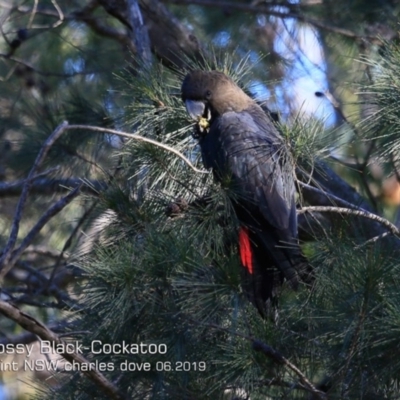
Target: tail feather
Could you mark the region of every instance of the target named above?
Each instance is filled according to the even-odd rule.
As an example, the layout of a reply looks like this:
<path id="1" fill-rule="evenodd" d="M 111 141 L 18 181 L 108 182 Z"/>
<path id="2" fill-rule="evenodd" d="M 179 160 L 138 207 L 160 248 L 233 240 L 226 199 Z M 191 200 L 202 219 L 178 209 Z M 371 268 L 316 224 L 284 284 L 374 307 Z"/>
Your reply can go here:
<path id="1" fill-rule="evenodd" d="M 277 243 L 276 239 L 270 231 L 253 230 L 246 227 L 241 227 L 239 233 L 239 250 L 241 262 L 243 269 L 244 288 L 251 302 L 256 306 L 260 313 L 264 316 L 272 314 L 270 308 L 276 306 L 279 289 L 285 278 L 289 283 L 293 289 L 297 290 L 300 281 L 308 283 L 312 283 L 312 269 L 303 255 L 297 243 L 288 243 L 290 244 Z"/>
<path id="2" fill-rule="evenodd" d="M 239 235 L 239 247 L 242 266 L 247 270 L 250 275 L 252 275 L 254 271 L 253 266 L 253 261 L 251 245 L 248 228 L 244 227 L 243 226 L 240 230 Z"/>

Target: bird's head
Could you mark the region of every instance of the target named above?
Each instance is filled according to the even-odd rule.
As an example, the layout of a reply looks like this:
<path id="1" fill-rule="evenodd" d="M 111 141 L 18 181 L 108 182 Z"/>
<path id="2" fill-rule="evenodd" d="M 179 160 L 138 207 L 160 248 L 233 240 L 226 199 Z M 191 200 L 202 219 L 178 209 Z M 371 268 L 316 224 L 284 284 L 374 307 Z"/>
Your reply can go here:
<path id="1" fill-rule="evenodd" d="M 233 111 L 239 112 L 248 108 L 254 101 L 227 76 L 221 72 L 215 71 L 206 71 L 194 70 L 185 76 L 182 86 L 182 99 L 190 116 L 197 121 L 201 132 L 207 131 L 209 127 L 215 119 L 226 112 Z"/>

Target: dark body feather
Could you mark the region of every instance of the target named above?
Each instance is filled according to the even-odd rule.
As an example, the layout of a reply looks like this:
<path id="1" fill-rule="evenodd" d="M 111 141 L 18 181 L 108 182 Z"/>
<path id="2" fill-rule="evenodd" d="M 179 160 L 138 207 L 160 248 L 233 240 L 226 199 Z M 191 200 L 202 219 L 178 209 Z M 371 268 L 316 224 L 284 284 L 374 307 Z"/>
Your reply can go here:
<path id="1" fill-rule="evenodd" d="M 182 96 L 184 101 L 204 102 L 203 118 L 209 118 L 209 127 L 197 130 L 205 168 L 212 168 L 215 178 L 228 185 L 229 191 L 235 211 L 241 226 L 239 245 L 245 280 L 244 285 L 249 296 L 261 313 L 265 313 L 266 301 L 274 299 L 276 290 L 286 277 L 293 288 L 297 288 L 300 277 L 308 268 L 307 261 L 302 255 L 297 242 L 297 221 L 293 169 L 284 143 L 273 123 L 260 107 L 227 77 L 223 74 L 214 71 L 210 72 L 194 71 L 186 77 L 182 87 Z M 247 238 L 250 244 L 250 257 L 248 257 L 246 248 Z"/>

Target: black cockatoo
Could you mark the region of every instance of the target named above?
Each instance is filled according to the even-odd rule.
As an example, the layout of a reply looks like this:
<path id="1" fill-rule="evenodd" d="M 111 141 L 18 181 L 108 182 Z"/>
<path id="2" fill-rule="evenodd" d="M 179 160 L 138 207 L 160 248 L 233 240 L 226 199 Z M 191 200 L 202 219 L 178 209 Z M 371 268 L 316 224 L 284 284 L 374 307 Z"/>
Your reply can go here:
<path id="1" fill-rule="evenodd" d="M 240 224 L 238 239 L 240 258 L 245 278 L 244 286 L 251 300 L 256 306 L 261 314 L 265 315 L 269 308 L 268 303 L 274 303 L 276 291 L 285 278 L 296 289 L 300 280 L 309 280 L 310 268 L 298 245 L 297 220 L 295 198 L 294 171 L 284 142 L 273 122 L 260 106 L 223 73 L 215 71 L 202 71 L 196 70 L 189 73 L 185 78 L 182 85 L 182 98 L 191 117 L 198 121 L 195 130 L 201 149 L 203 162 L 206 168 L 212 168 L 215 179 L 221 182 L 229 182 L 229 188 L 234 209 Z"/>

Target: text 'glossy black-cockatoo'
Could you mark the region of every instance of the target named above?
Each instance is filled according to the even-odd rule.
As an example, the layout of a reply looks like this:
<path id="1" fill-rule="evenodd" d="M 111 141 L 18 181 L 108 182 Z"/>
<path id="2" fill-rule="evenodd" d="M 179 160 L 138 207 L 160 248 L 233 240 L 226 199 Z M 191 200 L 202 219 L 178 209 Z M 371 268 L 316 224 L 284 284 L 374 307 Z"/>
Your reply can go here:
<path id="1" fill-rule="evenodd" d="M 251 300 L 257 307 L 261 314 L 265 315 L 268 303 L 274 302 L 277 290 L 285 279 L 296 289 L 300 280 L 310 281 L 310 268 L 298 245 L 297 220 L 295 198 L 294 169 L 286 145 L 277 128 L 263 109 L 228 77 L 221 72 L 196 70 L 189 73 L 185 78 L 182 85 L 182 98 L 190 116 L 198 122 L 195 129 L 201 149 L 203 162 L 206 168 L 211 168 L 217 181 L 228 182 L 234 209 L 240 225 L 238 237 L 239 253 L 245 279 L 243 285 Z"/>

